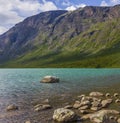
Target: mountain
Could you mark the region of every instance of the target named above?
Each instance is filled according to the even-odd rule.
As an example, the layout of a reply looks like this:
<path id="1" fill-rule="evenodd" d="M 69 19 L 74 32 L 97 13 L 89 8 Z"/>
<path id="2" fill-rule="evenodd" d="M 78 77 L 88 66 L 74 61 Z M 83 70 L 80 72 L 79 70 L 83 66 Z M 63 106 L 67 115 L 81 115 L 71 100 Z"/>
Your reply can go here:
<path id="1" fill-rule="evenodd" d="M 0 36 L 0 67 L 98 67 L 96 68 L 103 67 L 120 67 L 120 26 L 120 4 L 112 7 L 103 7 L 87 6 L 83 8 L 80 8 L 74 11 L 70 12 L 63 10 L 52 11 L 44 12 L 26 19 L 22 22 L 17 24 L 7 32 Z"/>

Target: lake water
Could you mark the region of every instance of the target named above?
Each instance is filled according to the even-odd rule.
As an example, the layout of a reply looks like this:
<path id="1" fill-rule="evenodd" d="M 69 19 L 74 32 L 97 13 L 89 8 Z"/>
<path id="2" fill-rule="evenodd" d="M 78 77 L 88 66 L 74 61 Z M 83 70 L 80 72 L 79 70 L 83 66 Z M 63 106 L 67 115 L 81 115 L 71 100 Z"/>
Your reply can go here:
<path id="1" fill-rule="evenodd" d="M 71 95 L 76 93 L 80 93 L 87 92 L 95 90 L 102 90 L 109 91 L 109 88 L 113 89 L 113 91 L 118 89 L 119 91 L 120 79 L 120 69 L 0 69 L 0 112 L 1 110 L 0 117 L 0 123 L 15 123 L 15 117 L 11 117 L 11 115 L 6 113 L 5 109 L 8 104 L 10 104 L 14 103 L 20 105 L 21 105 L 22 114 L 24 114 L 24 116 L 22 116 L 23 120 L 28 116 L 30 116 L 30 114 L 25 115 L 24 109 L 26 112 L 28 107 L 29 109 L 29 104 L 30 102 L 34 102 L 36 100 L 42 100 L 48 98 L 53 98 L 53 96 L 58 96 L 67 94 Z M 59 83 L 49 84 L 40 83 L 40 81 L 45 75 L 49 75 L 56 76 L 60 78 L 60 82 Z M 23 121 L 16 119 L 16 123 L 23 122 Z M 22 105 L 24 105 L 24 108 L 22 108 Z M 41 123 L 43 122 L 38 122 Z"/>

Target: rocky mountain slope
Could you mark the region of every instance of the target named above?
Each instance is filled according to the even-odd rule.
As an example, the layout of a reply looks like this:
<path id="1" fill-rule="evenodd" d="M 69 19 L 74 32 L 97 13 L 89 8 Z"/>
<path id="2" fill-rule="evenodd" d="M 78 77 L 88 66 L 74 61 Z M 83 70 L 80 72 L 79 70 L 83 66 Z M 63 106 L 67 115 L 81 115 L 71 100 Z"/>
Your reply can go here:
<path id="1" fill-rule="evenodd" d="M 75 11 L 70 12 L 62 10 L 44 12 L 26 19 L 22 22 L 16 25 L 4 34 L 0 36 L 0 59 L 1 67 L 120 67 L 120 34 L 120 4 L 112 7 L 97 7 L 89 6 L 82 8 L 80 8 Z"/>

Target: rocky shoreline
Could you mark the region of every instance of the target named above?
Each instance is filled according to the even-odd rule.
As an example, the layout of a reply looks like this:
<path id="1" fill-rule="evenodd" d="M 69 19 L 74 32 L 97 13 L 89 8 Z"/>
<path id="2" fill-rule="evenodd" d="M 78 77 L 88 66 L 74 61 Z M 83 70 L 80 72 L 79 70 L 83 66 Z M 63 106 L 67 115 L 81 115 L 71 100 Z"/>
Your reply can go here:
<path id="1" fill-rule="evenodd" d="M 120 108 L 119 110 L 120 102 L 120 94 L 118 93 L 111 94 L 109 93 L 95 92 L 91 92 L 88 94 L 83 94 L 76 96 L 76 100 L 75 98 L 74 101 L 64 103 L 64 107 L 62 104 L 57 107 L 53 104 L 51 104 L 51 100 L 47 99 L 39 103 L 35 104 L 34 104 L 32 108 L 33 112 L 37 112 L 50 111 L 51 113 L 51 120 L 49 123 L 63 122 L 72 123 L 80 122 L 81 123 L 120 123 Z M 20 110 L 18 105 L 10 104 L 6 109 L 7 112 L 15 111 Z M 23 123 L 35 123 L 30 120 L 27 120 Z M 34 122 L 37 123 L 39 122 Z M 47 121 L 46 123 L 48 123 Z"/>

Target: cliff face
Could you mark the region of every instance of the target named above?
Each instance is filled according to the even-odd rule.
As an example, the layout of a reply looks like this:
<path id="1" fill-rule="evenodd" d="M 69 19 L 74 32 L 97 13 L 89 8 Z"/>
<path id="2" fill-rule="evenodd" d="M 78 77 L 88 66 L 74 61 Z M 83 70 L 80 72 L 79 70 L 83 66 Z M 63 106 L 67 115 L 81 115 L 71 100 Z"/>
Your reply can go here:
<path id="1" fill-rule="evenodd" d="M 72 49 L 79 50 L 85 52 L 90 51 L 90 45 L 93 46 L 91 52 L 96 52 L 102 50 L 102 49 L 110 44 L 109 49 L 111 45 L 115 44 L 109 39 L 109 35 L 105 35 L 105 39 L 101 39 L 101 36 L 98 36 L 103 32 L 104 34 L 104 28 L 107 28 L 108 24 L 114 24 L 114 26 L 107 30 L 105 32 L 109 34 L 110 29 L 114 29 L 117 34 L 120 30 L 116 27 L 116 25 L 118 26 L 120 15 L 120 5 L 117 5 L 113 7 L 97 7 L 89 6 L 82 8 L 77 9 L 76 11 L 70 12 L 62 10 L 44 12 L 26 19 L 22 22 L 16 25 L 8 31 L 2 35 L 0 37 L 0 61 L 1 63 L 12 59 L 13 60 L 26 55 L 33 52 L 33 55 L 30 55 L 35 58 L 29 58 L 31 59 L 42 58 L 42 56 L 49 54 L 50 50 L 51 54 L 58 53 L 62 51 L 66 52 L 70 51 L 74 50 Z M 40 52 L 37 55 L 34 52 Z M 114 41 L 118 43 L 118 38 L 117 36 L 117 41 Z M 92 45 L 96 45 L 97 49 Z M 102 47 L 97 47 L 97 45 L 101 46 Z M 102 46 L 101 42 L 104 42 Z M 114 36 L 113 34 L 113 38 L 115 38 Z M 85 47 L 82 46 L 85 45 Z M 82 45 L 77 45 L 80 44 Z"/>

